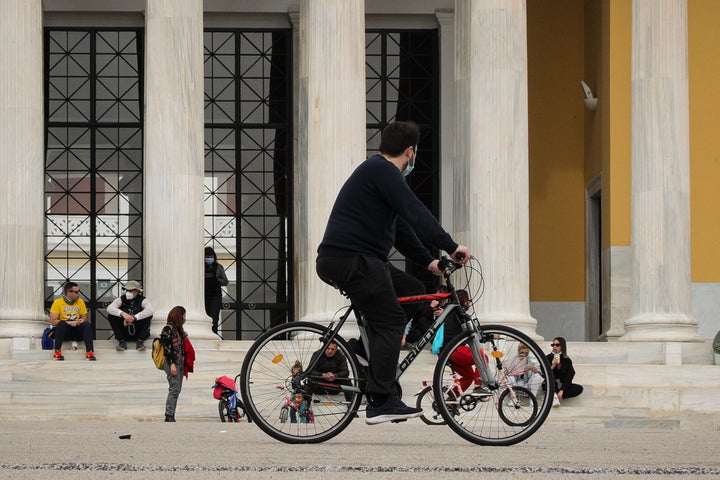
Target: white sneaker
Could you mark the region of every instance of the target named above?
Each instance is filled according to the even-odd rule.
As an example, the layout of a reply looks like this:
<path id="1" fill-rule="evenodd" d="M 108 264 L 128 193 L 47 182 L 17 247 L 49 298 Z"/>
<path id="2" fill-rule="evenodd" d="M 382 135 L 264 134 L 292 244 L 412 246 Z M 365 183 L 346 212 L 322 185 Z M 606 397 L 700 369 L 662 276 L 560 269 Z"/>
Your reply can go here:
<path id="1" fill-rule="evenodd" d="M 555 393 L 552 406 L 555 407 L 559 407 L 560 405 L 560 401 L 557 395 Z"/>

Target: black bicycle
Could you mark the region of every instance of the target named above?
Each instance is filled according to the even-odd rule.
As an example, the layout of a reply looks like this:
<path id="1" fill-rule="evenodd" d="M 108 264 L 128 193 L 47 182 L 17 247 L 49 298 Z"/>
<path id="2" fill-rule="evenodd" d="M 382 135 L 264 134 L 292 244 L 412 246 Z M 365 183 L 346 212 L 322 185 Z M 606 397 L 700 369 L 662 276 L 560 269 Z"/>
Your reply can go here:
<path id="1" fill-rule="evenodd" d="M 448 300 L 442 313 L 398 365 L 396 379 L 400 377 L 445 322 L 451 317 L 461 325 L 462 333 L 446 342 L 436 364 L 433 377 L 431 409 L 435 420 L 440 416 L 457 434 L 471 442 L 484 445 L 512 445 L 528 438 L 544 423 L 552 404 L 551 381 L 544 381 L 537 395 L 516 384 L 505 374 L 503 362 L 515 355 L 519 346 L 527 346 L 529 356 L 545 379 L 552 379 L 552 373 L 543 351 L 528 335 L 508 326 L 482 324 L 460 305 L 451 275 L 460 270 L 466 272 L 466 289 L 475 288 L 475 300 L 481 296 L 484 285 L 479 261 L 472 259 L 465 268 L 443 256 L 441 263 L 449 293 L 438 293 L 399 298 L 400 303 L 427 302 L 433 300 Z M 360 337 L 354 344 L 368 345 L 364 316 L 355 305 L 349 305 L 342 314 L 327 325 L 305 322 L 293 322 L 270 329 L 254 342 L 244 360 L 239 381 L 239 389 L 248 414 L 264 432 L 276 439 L 288 443 L 317 443 L 331 439 L 345 429 L 358 413 L 366 383 L 367 354 L 357 354 L 365 348 L 352 348 L 339 332 L 352 314 L 358 322 Z M 336 343 L 339 351 L 347 359 L 349 374 L 343 384 L 329 383 L 322 378 L 310 375 L 317 361 L 312 354 L 324 351 L 330 343 Z M 483 392 L 450 392 L 446 387 L 454 381 L 452 369 L 454 354 L 468 352 L 472 355 L 475 370 L 483 387 Z M 311 421 L 288 421 L 288 407 L 296 394 L 309 403 Z M 291 369 L 299 364 L 303 367 L 299 373 Z"/>

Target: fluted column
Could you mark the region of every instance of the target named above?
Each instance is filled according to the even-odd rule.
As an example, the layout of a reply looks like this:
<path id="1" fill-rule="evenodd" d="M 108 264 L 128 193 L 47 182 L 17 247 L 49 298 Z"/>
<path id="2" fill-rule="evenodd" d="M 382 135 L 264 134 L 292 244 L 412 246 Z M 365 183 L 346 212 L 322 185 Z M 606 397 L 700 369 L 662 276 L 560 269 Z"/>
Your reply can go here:
<path id="1" fill-rule="evenodd" d="M 455 37 L 454 12 L 450 10 L 436 10 L 435 14 L 439 26 L 440 46 L 440 83 L 443 87 L 440 93 L 440 113 L 441 137 L 440 145 L 441 171 L 448 172 L 452 171 L 454 147 L 455 115 L 454 67 L 455 61 Z M 455 230 L 453 219 L 453 175 L 441 175 L 441 213 L 439 219 L 446 230 L 452 234 Z"/>
<path id="2" fill-rule="evenodd" d="M 0 3 L 0 168 L 0 275 L 0 337 L 23 337 L 33 335 L 40 336 L 45 316 L 43 307 L 44 231 L 43 199 L 44 155 L 42 1 L 38 0 L 5 0 Z"/>
<path id="3" fill-rule="evenodd" d="M 315 273 L 316 250 L 322 238 L 330 211 L 340 188 L 355 167 L 365 159 L 365 29 L 363 0 L 302 0 L 300 4 L 300 45 L 298 153 L 295 172 L 296 190 L 296 218 L 295 241 L 297 254 L 295 292 L 297 313 L 300 319 L 318 321 L 327 320 L 343 302 L 337 292 L 320 280 Z"/>
<path id="4" fill-rule="evenodd" d="M 632 45 L 632 245 L 633 268 L 631 291 L 631 316 L 625 323 L 626 333 L 619 339 L 627 341 L 699 341 L 697 322 L 691 315 L 689 160 L 689 108 L 687 6 L 686 0 L 633 0 Z"/>
<path id="5" fill-rule="evenodd" d="M 456 240 L 469 246 L 482 263 L 486 285 L 484 297 L 474 304 L 481 321 L 508 324 L 536 337 L 536 321 L 529 312 L 528 110 L 526 6 L 525 0 L 457 0 L 455 9 L 456 45 L 455 81 L 457 114 L 455 128 L 456 132 L 454 218 Z"/>
<path id="6" fill-rule="evenodd" d="M 203 192 L 204 175 L 203 62 L 203 0 L 146 0 L 145 97 L 145 191 L 144 225 L 145 229 L 145 285 L 157 310 L 154 331 L 162 325 L 170 308 L 179 304 L 186 308 L 186 329 L 193 338 L 212 338 L 211 322 L 204 309 L 203 231 L 204 227 Z"/>

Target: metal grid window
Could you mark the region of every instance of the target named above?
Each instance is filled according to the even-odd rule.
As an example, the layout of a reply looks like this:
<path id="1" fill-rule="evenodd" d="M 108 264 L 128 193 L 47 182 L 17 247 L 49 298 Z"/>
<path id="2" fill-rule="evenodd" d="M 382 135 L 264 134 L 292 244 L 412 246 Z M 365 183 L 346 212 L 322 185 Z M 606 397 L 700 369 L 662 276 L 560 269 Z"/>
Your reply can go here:
<path id="1" fill-rule="evenodd" d="M 367 30 L 366 35 L 366 124 L 367 156 L 375 154 L 380 142 L 380 133 L 387 124 L 400 120 L 411 120 L 419 125 L 421 132 L 416 163 L 412 174 L 407 177 L 410 187 L 431 212 L 437 217 L 439 213 L 439 187 L 440 183 L 439 148 L 439 43 L 437 30 Z M 394 252 L 391 261 L 422 279 L 430 292 L 434 289 L 437 279 L 425 269 L 403 259 L 399 253 Z"/>
<path id="2" fill-rule="evenodd" d="M 45 304 L 48 309 L 54 298 L 62 294 L 62 286 L 68 279 L 79 284 L 98 338 L 110 338 L 112 334 L 104 309 L 120 292 L 120 285 L 129 279 L 142 281 L 142 177 L 143 169 L 142 30 L 137 29 L 47 28 L 44 33 L 46 150 L 45 171 Z"/>
<path id="3" fill-rule="evenodd" d="M 292 55 L 290 30 L 255 31 L 222 29 L 204 31 L 205 71 L 205 243 L 216 251 L 218 262 L 224 266 L 230 283 L 223 290 L 223 307 L 220 320 L 220 331 L 224 339 L 253 339 L 269 327 L 286 322 L 294 315 L 291 295 L 292 265 L 288 260 L 292 235 L 291 191 L 292 155 L 291 149 L 292 129 Z"/>

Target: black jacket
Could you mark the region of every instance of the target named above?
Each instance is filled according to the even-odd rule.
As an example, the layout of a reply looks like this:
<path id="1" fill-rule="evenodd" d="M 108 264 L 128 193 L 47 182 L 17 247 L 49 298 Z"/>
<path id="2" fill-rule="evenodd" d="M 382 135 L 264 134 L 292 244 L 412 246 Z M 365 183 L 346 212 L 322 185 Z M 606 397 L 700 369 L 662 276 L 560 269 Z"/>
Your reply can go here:
<path id="1" fill-rule="evenodd" d="M 563 389 L 567 386 L 571 385 L 575 375 L 575 371 L 573 367 L 572 360 L 568 357 L 561 357 L 558 366 L 552 368 L 552 372 L 555 380 L 556 392 Z M 546 356 L 548 364 L 552 365 L 553 355 L 555 354 L 551 353 Z M 560 383 L 558 385 L 558 379 Z"/>
<path id="2" fill-rule="evenodd" d="M 321 377 L 323 373 L 330 372 L 334 373 L 337 378 L 348 378 L 349 374 L 349 371 L 346 358 L 339 351 L 332 357 L 327 357 L 324 352 L 314 352 L 311 362 L 320 354 L 320 358 L 318 364 L 311 372 L 311 376 L 316 377 Z"/>

